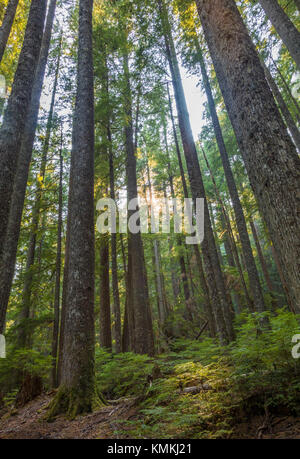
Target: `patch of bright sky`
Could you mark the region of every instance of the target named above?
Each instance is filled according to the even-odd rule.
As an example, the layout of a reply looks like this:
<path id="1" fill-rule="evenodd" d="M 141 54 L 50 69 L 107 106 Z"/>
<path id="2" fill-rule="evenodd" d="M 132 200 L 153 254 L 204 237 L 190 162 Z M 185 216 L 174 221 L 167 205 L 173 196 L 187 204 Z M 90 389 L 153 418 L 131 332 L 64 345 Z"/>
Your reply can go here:
<path id="1" fill-rule="evenodd" d="M 180 68 L 182 79 L 188 110 L 190 116 L 190 120 L 194 138 L 196 141 L 205 123 L 203 119 L 204 105 L 206 98 L 202 91 L 200 86 L 196 87 L 199 83 L 199 78 L 193 75 L 189 75 L 185 68 L 181 66 Z"/>

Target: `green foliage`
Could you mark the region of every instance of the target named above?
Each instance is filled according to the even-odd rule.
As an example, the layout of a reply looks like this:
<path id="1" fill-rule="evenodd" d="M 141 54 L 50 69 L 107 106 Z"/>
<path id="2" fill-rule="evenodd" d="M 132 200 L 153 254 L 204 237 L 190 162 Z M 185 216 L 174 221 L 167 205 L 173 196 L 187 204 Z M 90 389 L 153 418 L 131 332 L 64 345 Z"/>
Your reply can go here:
<path id="1" fill-rule="evenodd" d="M 282 309 L 278 311 L 278 315 L 270 317 L 270 327 L 262 333 L 258 332 L 260 315 L 256 314 L 243 316 L 239 319 L 244 322 L 239 328 L 237 339 L 231 350 L 231 357 L 234 367 L 233 377 L 237 382 L 239 392 L 245 397 L 249 397 L 253 394 L 259 395 L 264 405 L 274 406 L 282 405 L 299 415 L 300 409 L 299 385 L 300 364 L 299 360 L 294 359 L 291 354 L 292 344 L 291 340 L 294 335 L 299 333 L 300 329 L 299 323 L 295 315 Z"/>
<path id="2" fill-rule="evenodd" d="M 147 356 L 130 353 L 118 354 L 110 354 L 102 349 L 98 348 L 96 350 L 96 378 L 98 390 L 107 398 L 118 398 L 123 396 L 138 395 L 142 393 L 147 382 L 147 377 L 151 372 L 154 366 L 154 361 Z"/>
<path id="3" fill-rule="evenodd" d="M 291 339 L 294 334 L 299 333 L 299 324 L 294 314 L 279 309 L 278 316 L 270 316 L 270 328 L 261 333 L 261 317 L 257 314 L 242 314 L 237 325 L 237 339 L 230 347 L 222 348 L 209 338 L 201 342 L 180 339 L 173 342 L 171 352 L 158 358 L 156 364 L 161 368 L 161 377 L 153 381 L 152 387 L 147 386 L 137 419 L 121 423 L 121 434 L 126 437 L 143 438 L 204 438 L 229 438 L 234 430 L 235 425 L 253 414 L 263 414 L 267 407 L 275 412 L 283 408 L 292 414 L 299 415 L 300 402 L 299 393 L 299 385 L 300 362 L 292 358 L 291 352 L 292 346 Z M 196 393 L 186 393 L 185 388 L 198 387 Z"/>
<path id="4" fill-rule="evenodd" d="M 25 373 L 38 376 L 42 378 L 46 381 L 48 378 L 51 367 L 52 360 L 51 356 L 43 354 L 33 349 L 11 349 L 8 353 L 6 359 L 0 359 L 0 385 L 1 389 L 10 392 L 16 389 L 16 375 Z"/>

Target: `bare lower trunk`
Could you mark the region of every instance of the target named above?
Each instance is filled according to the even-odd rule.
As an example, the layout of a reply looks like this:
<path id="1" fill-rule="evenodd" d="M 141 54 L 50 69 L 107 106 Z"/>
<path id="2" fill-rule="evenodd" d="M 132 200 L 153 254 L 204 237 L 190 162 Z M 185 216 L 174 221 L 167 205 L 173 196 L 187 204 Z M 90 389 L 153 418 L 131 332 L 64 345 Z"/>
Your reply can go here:
<path id="1" fill-rule="evenodd" d="M 267 83 L 264 73 L 254 46 L 233 0 L 197 0 L 198 10 L 225 103 L 234 129 L 254 193 L 287 279 L 288 290 L 296 311 L 300 312 L 300 235 L 299 230 L 300 162 L 295 147 L 288 134 Z"/>

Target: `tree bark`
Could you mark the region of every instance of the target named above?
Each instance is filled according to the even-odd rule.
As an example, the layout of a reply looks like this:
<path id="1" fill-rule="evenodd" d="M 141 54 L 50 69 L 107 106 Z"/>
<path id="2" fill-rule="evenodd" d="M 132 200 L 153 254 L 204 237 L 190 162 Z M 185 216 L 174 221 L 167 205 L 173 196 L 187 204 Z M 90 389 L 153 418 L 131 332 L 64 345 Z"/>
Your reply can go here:
<path id="1" fill-rule="evenodd" d="M 205 268 L 209 288 L 211 288 L 210 294 L 215 315 L 220 339 L 223 344 L 234 338 L 234 333 L 232 323 L 232 305 L 228 302 L 228 298 L 222 273 L 219 262 L 210 220 L 203 182 L 196 150 L 190 123 L 178 64 L 165 4 L 160 0 L 159 4 L 161 12 L 163 31 L 164 31 L 166 48 L 174 89 L 183 147 L 186 160 L 193 200 L 201 197 L 205 199 L 204 228 L 205 234 L 202 246 Z M 214 282 L 216 286 L 214 289 Z"/>
<path id="2" fill-rule="evenodd" d="M 73 419 L 77 414 L 92 411 L 96 393 L 94 369 L 94 198 L 94 108 L 92 22 L 93 0 L 80 0 L 79 11 L 78 63 L 77 68 L 77 91 L 73 124 L 69 202 L 69 241 L 68 272 L 63 344 L 63 351 L 60 388 L 49 408 L 48 418 L 50 419 L 60 412 L 64 412 Z"/>
<path id="3" fill-rule="evenodd" d="M 1 203 L 0 212 L 0 258 L 2 255 L 3 246 L 7 228 L 12 194 L 22 136 L 24 129 L 31 98 L 35 72 L 38 62 L 42 39 L 47 0 L 32 0 L 23 44 L 19 59 L 18 66 L 15 75 L 11 95 L 8 102 L 0 132 L 0 199 Z"/>
<path id="4" fill-rule="evenodd" d="M 300 163 L 295 147 L 288 134 L 267 83 L 264 73 L 254 46 L 233 0 L 197 0 L 198 11 L 223 96 L 239 145 L 256 199 L 269 231 L 281 264 L 287 276 L 289 292 L 296 310 L 300 312 L 300 238 L 299 229 Z"/>
<path id="5" fill-rule="evenodd" d="M 20 0 L 9 0 L 2 23 L 0 29 L 0 63 L 1 63 L 5 50 L 11 30 L 14 20 L 19 1 Z"/>
<path id="6" fill-rule="evenodd" d="M 279 4 L 277 0 L 258 0 L 264 10 L 267 16 L 273 25 L 278 34 L 289 51 L 292 57 L 300 70 L 300 34 L 299 32 L 290 19 Z"/>
<path id="7" fill-rule="evenodd" d="M 34 142 L 40 104 L 40 100 L 51 38 L 51 34 L 55 12 L 56 0 L 51 0 L 48 11 L 47 18 L 38 65 L 36 72 L 29 111 L 27 117 L 22 143 L 18 147 L 20 151 L 10 208 L 5 241 L 3 241 L 3 255 L 0 259 L 0 330 L 3 329 L 5 322 L 5 317 L 13 278 L 19 237 L 28 176 Z"/>
<path id="8" fill-rule="evenodd" d="M 58 211 L 57 236 L 56 262 L 55 277 L 54 307 L 53 333 L 52 338 L 52 387 L 55 388 L 58 386 L 57 372 L 58 352 L 59 329 L 60 315 L 60 302 L 61 280 L 61 265 L 62 243 L 62 228 L 63 222 L 62 218 L 63 206 L 63 157 L 62 153 L 63 143 L 63 133 L 61 129 L 61 142 L 59 156 L 59 163 L 60 167 L 59 172 L 59 188 Z"/>

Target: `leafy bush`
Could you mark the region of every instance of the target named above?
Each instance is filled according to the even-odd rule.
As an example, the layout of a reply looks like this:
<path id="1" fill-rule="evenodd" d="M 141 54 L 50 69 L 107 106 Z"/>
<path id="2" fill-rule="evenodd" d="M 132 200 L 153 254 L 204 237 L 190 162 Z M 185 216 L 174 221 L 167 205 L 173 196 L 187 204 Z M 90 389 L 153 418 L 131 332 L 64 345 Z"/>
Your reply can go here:
<path id="1" fill-rule="evenodd" d="M 96 354 L 96 372 L 97 384 L 99 391 L 107 397 L 112 399 L 130 395 L 140 395 L 147 383 L 147 376 L 152 372 L 154 365 L 154 361 L 147 356 L 130 353 L 118 354 L 111 354 L 97 347 Z"/>
<path id="2" fill-rule="evenodd" d="M 52 360 L 52 356 L 46 356 L 35 350 L 23 349 L 14 350 L 10 349 L 5 359 L 0 359 L 0 386 L 4 401 L 7 406 L 14 404 L 16 394 L 18 393 L 22 379 L 25 374 L 42 378 L 44 382 L 48 382 L 49 375 L 51 368 Z"/>
<path id="3" fill-rule="evenodd" d="M 261 318 L 260 314 L 245 315 L 241 318 L 244 322 L 239 328 L 236 341 L 233 345 L 230 353 L 234 369 L 232 377 L 236 379 L 238 386 L 237 390 L 247 398 L 253 394 L 261 396 L 264 406 L 287 406 L 292 412 L 300 413 L 299 379 L 300 373 L 300 361 L 293 358 L 291 354 L 292 344 L 292 336 L 300 332 L 299 323 L 295 315 L 284 310 L 278 310 L 276 316 L 269 315 L 270 327 L 261 333 L 259 323 Z"/>

